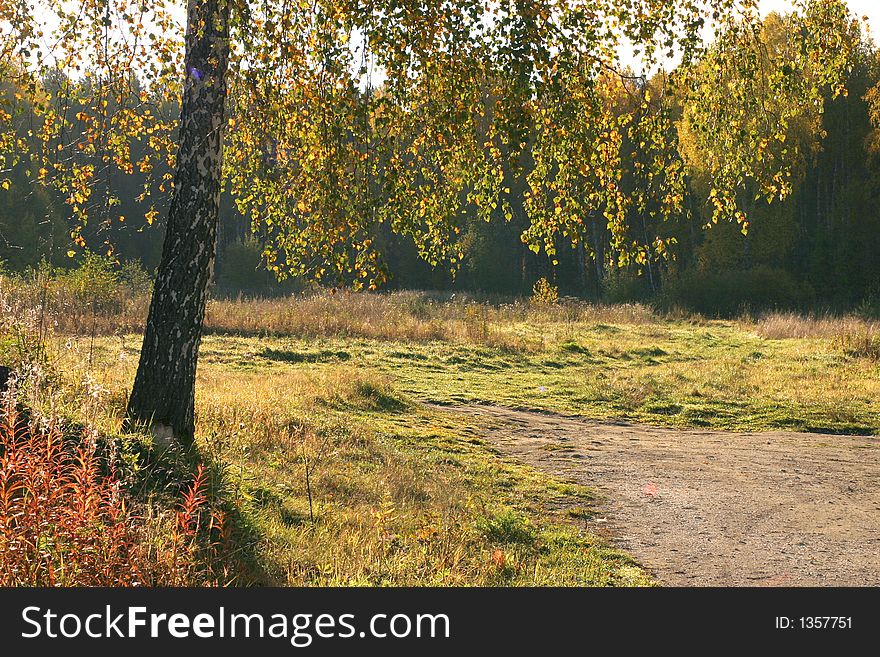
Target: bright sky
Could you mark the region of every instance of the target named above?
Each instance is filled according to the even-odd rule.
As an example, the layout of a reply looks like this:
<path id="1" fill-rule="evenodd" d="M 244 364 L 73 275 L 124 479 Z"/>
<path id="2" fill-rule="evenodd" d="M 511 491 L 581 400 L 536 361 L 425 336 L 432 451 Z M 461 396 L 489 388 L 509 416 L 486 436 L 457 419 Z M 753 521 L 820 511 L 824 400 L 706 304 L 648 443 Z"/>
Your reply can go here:
<path id="1" fill-rule="evenodd" d="M 859 17 L 867 16 L 871 27 L 871 32 L 875 39 L 880 35 L 880 0 L 845 0 L 851 11 Z M 791 0 L 761 0 L 761 8 L 764 13 L 768 13 L 771 11 L 778 11 L 781 13 L 791 10 L 792 4 Z"/>
<path id="2" fill-rule="evenodd" d="M 880 0 L 844 0 L 853 14 L 859 18 L 868 17 L 869 34 L 875 42 L 880 42 Z M 783 14 L 791 12 L 794 4 L 793 0 L 760 0 L 760 8 L 763 15 L 775 11 Z M 630 67 L 635 71 L 643 71 L 643 65 L 640 59 L 632 57 L 627 47 L 621 47 L 620 52 L 622 63 Z M 671 60 L 664 60 L 662 64 L 667 70 L 677 65 L 679 59 L 676 57 Z M 704 38 L 710 38 L 710 33 L 707 29 Z"/>
<path id="3" fill-rule="evenodd" d="M 860 17 L 867 16 L 872 27 L 872 32 L 875 37 L 880 34 L 880 0 L 845 0 L 851 11 Z M 766 14 L 772 11 L 778 11 L 782 13 L 792 10 L 792 0 L 760 0 L 762 12 Z"/>
<path id="4" fill-rule="evenodd" d="M 869 26 L 869 33 L 875 42 L 880 43 L 880 0 L 844 0 L 853 14 L 859 17 L 867 17 Z M 784 13 L 791 11 L 794 0 L 760 0 L 760 5 L 763 15 L 773 11 Z M 623 48 L 621 52 L 623 63 L 638 71 L 641 67 L 641 62 L 626 55 L 627 48 Z M 183 8 L 186 3 L 179 1 L 181 23 L 184 17 Z M 663 64 L 668 68 L 675 65 L 676 61 L 668 61 Z M 42 13 L 38 6 L 38 16 Z M 0 0 L 1 3 L 8 0 Z"/>

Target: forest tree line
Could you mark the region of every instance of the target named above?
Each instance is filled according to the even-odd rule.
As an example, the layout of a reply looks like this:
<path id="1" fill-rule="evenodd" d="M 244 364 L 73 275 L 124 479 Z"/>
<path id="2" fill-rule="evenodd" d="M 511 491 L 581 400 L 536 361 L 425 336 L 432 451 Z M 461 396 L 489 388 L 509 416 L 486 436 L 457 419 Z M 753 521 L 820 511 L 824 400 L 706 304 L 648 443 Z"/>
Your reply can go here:
<path id="1" fill-rule="evenodd" d="M 397 235 L 387 223 L 374 223 L 370 237 L 383 257 L 388 289 L 458 290 L 503 295 L 528 295 L 539 277 L 552 281 L 562 295 L 609 301 L 654 300 L 711 314 L 732 314 L 747 308 L 817 308 L 877 310 L 880 303 L 880 52 L 855 25 L 847 36 L 852 54 L 844 94 L 827 97 L 822 114 L 808 107 L 787 126 L 781 158 L 792 158 L 792 193 L 784 200 L 744 199 L 749 211 L 747 231 L 740 223 L 721 221 L 712 226 L 712 209 L 706 205 L 702 163 L 715 155 L 697 147 L 686 127 L 687 105 L 676 106 L 677 151 L 658 155 L 628 134 L 618 148 L 627 194 L 646 194 L 639 162 L 661 156 L 686 167 L 685 212 L 660 220 L 649 212 L 629 211 L 627 229 L 648 245 L 658 237 L 668 244 L 669 257 L 618 262 L 612 244 L 615 236 L 603 218 L 602 207 L 581 220 L 588 225 L 587 240 L 575 244 L 558 234 L 556 249 L 535 250 L 521 238 L 531 223 L 523 197 L 524 179 L 536 169 L 526 147 L 519 166 L 506 172 L 505 184 L 510 203 L 494 208 L 495 220 L 487 222 L 474 211 L 468 213 L 458 244 L 460 256 L 454 266 L 426 264 L 411 239 Z M 86 249 L 105 255 L 121 266 L 137 262 L 149 273 L 158 265 L 170 195 L 171 163 L 144 157 L 157 148 L 147 133 L 130 138 L 125 162 L 106 157 L 98 146 L 78 153 L 79 166 L 93 169 L 87 203 L 93 204 L 88 225 L 72 233 L 71 205 L 58 188 L 39 183 L 46 174 L 24 159 L 12 166 L 0 191 L 0 260 L 7 271 L 23 271 L 45 263 L 57 267 L 76 267 Z M 278 282 L 265 265 L 266 227 L 255 226 L 224 191 L 214 281 L 216 294 L 275 294 L 298 289 L 299 280 Z M 629 116 L 640 105 L 649 108 L 663 73 L 648 79 L 625 72 L 604 77 L 602 99 L 610 116 Z M 85 104 L 95 93 L 92 80 L 75 81 L 59 78 L 42 80 L 46 94 L 65 94 L 69 116 L 78 116 L 77 103 Z M 143 110 L 173 121 L 179 109 L 160 95 L 153 96 L 130 80 L 132 120 Z M 785 18 L 773 13 L 764 20 L 761 42 L 773 56 L 784 59 L 789 38 Z M 38 115 L 18 117 L 19 137 L 33 141 Z M 0 95 L 16 96 L 15 79 L 0 80 Z M 273 167 L 271 147 L 262 166 Z M 363 95 L 381 93 L 381 88 L 360 90 Z"/>

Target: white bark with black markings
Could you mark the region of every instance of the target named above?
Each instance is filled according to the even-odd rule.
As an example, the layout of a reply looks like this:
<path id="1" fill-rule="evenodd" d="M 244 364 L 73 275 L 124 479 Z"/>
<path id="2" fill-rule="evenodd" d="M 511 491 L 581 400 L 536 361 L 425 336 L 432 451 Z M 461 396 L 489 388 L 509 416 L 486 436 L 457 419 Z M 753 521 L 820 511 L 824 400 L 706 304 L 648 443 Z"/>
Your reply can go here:
<path id="1" fill-rule="evenodd" d="M 215 256 L 221 182 L 223 134 L 227 88 L 225 79 L 229 61 L 229 2 L 225 0 L 189 0 L 188 7 L 185 65 L 185 81 L 182 100 L 176 174 L 162 257 L 157 274 L 137 373 L 126 413 L 131 424 L 149 426 L 158 439 L 176 439 L 186 445 L 194 438 L 194 395 L 197 361 L 207 298 L 207 289 Z"/>

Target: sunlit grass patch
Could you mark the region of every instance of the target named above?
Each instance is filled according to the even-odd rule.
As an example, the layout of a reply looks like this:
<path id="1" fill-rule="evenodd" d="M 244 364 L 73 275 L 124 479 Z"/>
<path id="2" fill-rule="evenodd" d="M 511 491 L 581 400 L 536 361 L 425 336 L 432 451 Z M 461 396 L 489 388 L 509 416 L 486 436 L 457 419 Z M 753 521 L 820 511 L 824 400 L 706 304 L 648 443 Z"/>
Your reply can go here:
<path id="1" fill-rule="evenodd" d="M 651 582 L 633 561 L 590 532 L 594 491 L 549 477 L 503 456 L 482 440 L 482 426 L 420 403 L 485 403 L 665 426 L 747 430 L 781 429 L 875 434 L 880 426 L 880 366 L 870 353 L 871 342 L 842 338 L 867 325 L 827 320 L 819 327 L 775 329 L 751 320 L 723 321 L 658 316 L 640 306 L 598 307 L 568 302 L 540 307 L 407 293 L 222 303 L 202 343 L 196 401 L 198 450 L 210 466 L 212 484 L 225 508 L 238 514 L 254 582 L 303 585 L 631 585 Z M 155 453 L 148 436 L 118 436 L 137 360 L 140 337 L 134 334 L 96 335 L 73 331 L 49 339 L 28 403 L 130 442 L 137 489 L 166 504 L 180 487 L 182 470 L 170 456 Z M 21 341 L 12 333 L 0 345 L 10 363 L 21 351 Z M 565 451 L 565 444 L 550 442 L 547 450 Z"/>

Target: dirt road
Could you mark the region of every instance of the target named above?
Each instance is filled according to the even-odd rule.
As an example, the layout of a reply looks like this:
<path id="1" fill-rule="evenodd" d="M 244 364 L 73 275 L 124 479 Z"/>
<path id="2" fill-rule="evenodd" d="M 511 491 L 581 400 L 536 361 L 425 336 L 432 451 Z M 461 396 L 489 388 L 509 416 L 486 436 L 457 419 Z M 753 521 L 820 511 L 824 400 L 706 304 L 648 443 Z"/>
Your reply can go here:
<path id="1" fill-rule="evenodd" d="M 629 551 L 664 584 L 688 586 L 822 585 L 880 585 L 880 438 L 779 432 L 746 434 L 729 432 L 669 430 L 621 423 L 594 422 L 571 417 L 486 406 L 446 407 L 478 418 L 485 429 L 485 437 L 501 451 L 557 476 L 593 487 L 604 495 L 591 522 L 593 531 L 606 534 L 617 545 Z"/>

